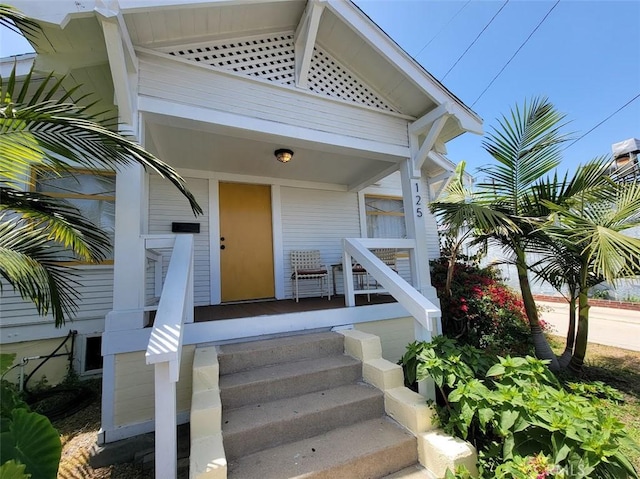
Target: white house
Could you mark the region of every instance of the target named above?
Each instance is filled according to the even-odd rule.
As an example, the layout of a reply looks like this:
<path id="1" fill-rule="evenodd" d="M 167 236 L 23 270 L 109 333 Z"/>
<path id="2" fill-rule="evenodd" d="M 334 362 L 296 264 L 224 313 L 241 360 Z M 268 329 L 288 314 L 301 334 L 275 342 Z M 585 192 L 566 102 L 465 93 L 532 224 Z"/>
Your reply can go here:
<path id="1" fill-rule="evenodd" d="M 191 397 L 191 366 L 196 345 L 322 328 L 351 327 L 380 335 L 384 357 L 395 362 L 414 337 L 428 338 L 439 322 L 438 300 L 429 278 L 428 260 L 438 255 L 437 229 L 427 203 L 447 181 L 454 167 L 443 155 L 447 142 L 466 132 L 481 133 L 481 119 L 408 55 L 354 4 L 344 0 L 285 0 L 263 1 L 217 0 L 101 0 L 15 1 L 15 6 L 44 25 L 44 32 L 36 46 L 36 69 L 64 73 L 118 111 L 120 120 L 148 150 L 177 169 L 205 212 L 194 218 L 185 199 L 167 182 L 137 166 L 120 169 L 114 178 L 102 173 L 104 219 L 115 203 L 114 260 L 99 266 L 82 266 L 82 302 L 77 319 L 68 326 L 77 331 L 81 358 L 101 334 L 103 397 L 101 442 L 109 442 L 154 430 L 154 362 L 166 366 L 164 381 L 177 381 L 177 421 L 188 422 Z M 290 252 L 297 250 L 317 250 L 335 278 L 328 278 L 341 306 L 330 310 L 286 312 L 212 321 L 199 321 L 211 305 L 264 301 L 292 302 Z M 17 349 L 38 339 L 47 348 L 68 331 L 56 331 L 48 320 L 36 317 L 33 308 L 5 288 L 2 300 L 2 349 Z M 350 274 L 341 274 L 352 262 L 360 263 L 398 302 L 369 304 Z M 389 247 L 399 251 L 398 275 L 383 264 L 369 250 Z M 284 149 L 294 153 L 288 163 L 277 161 L 274 152 Z M 299 308 L 304 309 L 305 298 L 320 294 L 305 284 Z M 115 195 L 104 183 L 115 182 Z M 169 266 L 171 255 L 183 257 Z"/>

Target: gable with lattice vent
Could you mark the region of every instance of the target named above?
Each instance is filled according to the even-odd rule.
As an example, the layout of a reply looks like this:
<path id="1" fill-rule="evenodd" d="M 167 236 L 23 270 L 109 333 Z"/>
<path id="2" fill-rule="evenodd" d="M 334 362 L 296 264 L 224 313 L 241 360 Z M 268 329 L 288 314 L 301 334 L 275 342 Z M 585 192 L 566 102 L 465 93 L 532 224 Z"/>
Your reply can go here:
<path id="1" fill-rule="evenodd" d="M 255 77 L 289 86 L 295 86 L 295 70 L 294 37 L 292 32 L 259 37 L 214 42 L 179 48 L 170 49 L 166 53 L 199 63 L 203 63 L 224 70 Z M 387 111 L 395 110 L 320 47 L 315 46 L 309 73 L 309 89 L 315 93 Z"/>

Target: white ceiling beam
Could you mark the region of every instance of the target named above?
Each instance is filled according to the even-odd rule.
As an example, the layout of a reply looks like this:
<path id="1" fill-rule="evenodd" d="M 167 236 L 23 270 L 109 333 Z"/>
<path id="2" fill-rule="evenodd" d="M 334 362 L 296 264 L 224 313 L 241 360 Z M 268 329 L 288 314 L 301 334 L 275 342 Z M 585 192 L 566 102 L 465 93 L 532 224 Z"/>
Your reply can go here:
<path id="1" fill-rule="evenodd" d="M 300 88 L 308 88 L 308 78 L 315 44 L 321 16 L 325 6 L 316 0 L 310 0 L 307 5 L 295 33 L 294 41 L 295 61 L 295 76 L 296 86 Z"/>
<path id="2" fill-rule="evenodd" d="M 427 131 L 435 120 L 446 114 L 451 114 L 453 113 L 450 102 L 445 102 L 413 122 L 409 126 L 409 133 L 419 135 Z"/>
<path id="3" fill-rule="evenodd" d="M 136 72 L 132 65 L 135 61 L 130 58 L 129 53 L 125 51 L 122 32 L 116 15 L 113 17 L 103 17 L 101 22 L 113 81 L 116 102 L 118 107 L 119 117 L 119 121 L 135 131 L 137 122 L 135 122 L 136 112 L 134 100 L 134 95 L 137 95 L 137 81 L 131 81 L 131 76 L 135 76 Z"/>
<path id="4" fill-rule="evenodd" d="M 362 190 L 372 185 L 385 178 L 391 174 L 397 171 L 399 167 L 399 163 L 397 163 L 392 165 L 380 172 L 376 174 L 372 175 L 369 173 L 367 173 L 353 183 L 349 184 L 347 188 L 349 192 L 357 192 Z"/>
<path id="5" fill-rule="evenodd" d="M 424 140 L 420 146 L 418 151 L 412 156 L 412 164 L 415 177 L 419 177 L 422 168 L 437 139 L 450 115 L 445 113 L 433 121 Z M 418 135 L 411 135 L 415 137 Z"/>

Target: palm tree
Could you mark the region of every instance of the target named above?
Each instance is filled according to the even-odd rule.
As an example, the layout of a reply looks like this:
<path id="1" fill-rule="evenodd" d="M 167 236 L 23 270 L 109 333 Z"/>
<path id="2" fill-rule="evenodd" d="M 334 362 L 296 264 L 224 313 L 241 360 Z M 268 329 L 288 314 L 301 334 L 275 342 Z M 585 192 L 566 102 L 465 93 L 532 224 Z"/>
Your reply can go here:
<path id="1" fill-rule="evenodd" d="M 581 168 L 576 175 L 576 184 L 590 183 L 591 187 L 579 189 L 560 203 L 544 202 L 552 213 L 543 228 L 553 241 L 566 252 L 566 261 L 573 264 L 573 274 L 568 275 L 578 299 L 578 317 L 575 344 L 568 368 L 576 374 L 581 371 L 587 349 L 589 312 L 588 291 L 595 284 L 604 281 L 614 284 L 619 279 L 640 276 L 640 239 L 625 235 L 624 230 L 640 225 L 640 184 L 637 180 L 626 182 L 616 182 L 607 173 L 609 162 L 599 158 Z"/>
<path id="2" fill-rule="evenodd" d="M 73 175 L 72 166 L 93 169 L 115 169 L 123 165 L 138 163 L 167 179 L 186 197 L 195 215 L 203 212 L 180 176 L 169 166 L 115 130 L 116 121 L 102 120 L 100 115 L 91 112 L 84 98 L 81 105 L 71 100 L 78 88 L 65 91 L 62 86 L 64 78 L 55 79 L 53 72 L 37 83 L 31 72 L 19 83 L 14 69 L 8 79 L 0 78 L 0 92 L 2 99 L 0 106 L 0 277 L 20 293 L 23 299 L 32 301 L 41 315 L 52 313 L 56 326 L 61 326 L 77 309 L 78 294 L 73 269 L 59 261 L 61 253 L 82 261 L 93 263 L 102 261 L 111 247 L 106 234 L 82 216 L 76 208 L 63 200 L 24 189 L 35 186 L 31 172 Z M 27 33 L 36 31 L 38 26 L 15 9 L 0 4 L 0 25 Z"/>
<path id="3" fill-rule="evenodd" d="M 473 191 L 448 195 L 432 204 L 431 208 L 445 226 L 456 228 L 465 225 L 479 233 L 479 239 L 496 243 L 509 253 L 517 269 L 520 288 L 525 309 L 529 321 L 537 357 L 551 361 L 550 367 L 553 371 L 558 369 L 557 359 L 550 348 L 542 331 L 528 275 L 528 266 L 525 253 L 534 245 L 544 243 L 546 237 L 537 226 L 537 222 L 546 215 L 545 207 L 534 199 L 534 189 L 541 179 L 561 163 L 561 145 L 568 137 L 561 133 L 564 118 L 546 98 L 535 98 L 520 107 L 513 108 L 508 118 L 503 116 L 498 122 L 498 128 L 489 133 L 483 143 L 483 147 L 497 163 L 479 169 L 485 178 Z"/>

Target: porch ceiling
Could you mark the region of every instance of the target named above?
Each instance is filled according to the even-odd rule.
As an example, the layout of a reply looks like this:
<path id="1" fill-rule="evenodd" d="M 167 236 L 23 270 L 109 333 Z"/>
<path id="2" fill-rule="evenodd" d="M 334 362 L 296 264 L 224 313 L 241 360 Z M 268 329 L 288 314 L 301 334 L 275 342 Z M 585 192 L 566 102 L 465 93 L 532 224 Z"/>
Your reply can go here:
<path id="1" fill-rule="evenodd" d="M 395 168 L 402 158 L 327 145 L 320 143 L 267 135 L 258 133 L 152 114 L 145 116 L 147 146 L 155 154 L 178 169 L 188 169 L 247 175 L 275 179 L 303 181 L 329 185 L 347 190 L 378 177 L 384 172 Z M 288 148 L 294 151 L 293 159 L 288 163 L 284 164 L 277 161 L 273 152 L 279 148 Z"/>

